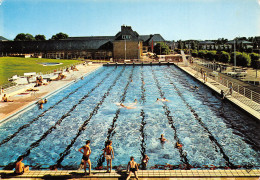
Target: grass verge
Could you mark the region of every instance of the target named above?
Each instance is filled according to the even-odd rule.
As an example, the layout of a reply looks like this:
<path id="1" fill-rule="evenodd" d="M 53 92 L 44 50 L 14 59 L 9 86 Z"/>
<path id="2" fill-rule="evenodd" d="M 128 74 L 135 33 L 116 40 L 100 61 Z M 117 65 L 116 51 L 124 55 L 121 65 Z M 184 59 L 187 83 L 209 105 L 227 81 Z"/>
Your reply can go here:
<path id="1" fill-rule="evenodd" d="M 34 72 L 38 73 L 41 72 L 43 73 L 57 69 L 80 62 L 79 60 L 71 60 L 51 59 L 46 59 L 32 58 L 12 57 L 0 57 L 0 85 L 3 85 L 9 83 L 8 78 L 10 78 L 15 75 L 23 76 L 24 73 L 29 72 Z M 40 63 L 61 63 L 63 64 L 52 66 L 44 66 Z"/>

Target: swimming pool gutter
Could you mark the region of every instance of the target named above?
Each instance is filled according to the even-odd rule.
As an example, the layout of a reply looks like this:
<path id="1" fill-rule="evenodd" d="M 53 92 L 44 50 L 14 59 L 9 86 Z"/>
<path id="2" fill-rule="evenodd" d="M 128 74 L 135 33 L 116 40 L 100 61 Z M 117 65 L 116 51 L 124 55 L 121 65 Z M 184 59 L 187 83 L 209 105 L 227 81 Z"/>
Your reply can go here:
<path id="1" fill-rule="evenodd" d="M 36 106 L 36 102 L 35 101 L 31 103 L 20 110 L 19 110 L 5 118 L 1 120 L 0 121 L 0 125 L 5 122 L 16 116 L 17 116 L 26 111 Z M 54 91 L 49 93 L 40 99 L 45 99 L 46 97 L 46 99 L 58 93 L 71 85 L 79 80 L 82 76 L 81 76 L 77 78 L 79 79 L 77 80 L 73 80 L 67 84 L 66 84 L 58 89 Z M 83 78 L 84 77 L 90 74 L 91 73 L 92 73 L 102 67 L 103 66 L 101 66 L 83 75 Z"/>
<path id="2" fill-rule="evenodd" d="M 250 116 L 256 120 L 260 121 L 260 113 L 251 108 L 243 103 L 232 97 L 225 97 L 224 101 L 225 100 L 229 102 L 237 107 Z M 176 64 L 173 65 L 176 67 L 187 74 L 194 79 L 203 85 L 209 88 L 212 92 L 216 94 L 220 97 L 221 95 L 220 91 L 222 90 L 208 82 L 204 83 L 203 80 L 199 79 L 195 77 L 194 76 L 190 71 Z"/>

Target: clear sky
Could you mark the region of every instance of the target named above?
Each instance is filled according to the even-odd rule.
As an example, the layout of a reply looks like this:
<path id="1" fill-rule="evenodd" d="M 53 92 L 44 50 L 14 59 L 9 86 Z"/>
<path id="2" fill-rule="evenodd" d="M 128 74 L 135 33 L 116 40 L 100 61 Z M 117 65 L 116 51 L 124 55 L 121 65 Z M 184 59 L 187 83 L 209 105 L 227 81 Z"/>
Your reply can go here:
<path id="1" fill-rule="evenodd" d="M 18 33 L 43 34 L 48 40 L 53 35 L 60 32 L 64 32 L 70 36 L 112 36 L 120 31 L 120 27 L 124 24 L 130 26 L 141 35 L 145 35 L 159 33 L 167 40 L 179 40 L 196 39 L 201 40 L 222 38 L 232 39 L 239 36 L 242 37 L 260 36 L 260 0 L 0 0 L 0 35 L 12 40 Z"/>

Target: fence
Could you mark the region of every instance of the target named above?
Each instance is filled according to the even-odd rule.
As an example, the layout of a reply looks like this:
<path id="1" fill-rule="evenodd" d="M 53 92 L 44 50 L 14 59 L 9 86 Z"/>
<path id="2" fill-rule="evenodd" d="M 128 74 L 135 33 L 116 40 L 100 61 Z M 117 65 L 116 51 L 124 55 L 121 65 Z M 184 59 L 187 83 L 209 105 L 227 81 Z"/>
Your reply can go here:
<path id="1" fill-rule="evenodd" d="M 63 71 L 70 67 L 76 65 L 74 66 L 85 63 L 83 62 L 76 62 L 78 63 L 74 63 L 70 65 L 65 66 L 52 70 L 44 72 L 40 72 L 35 75 L 37 76 L 49 74 L 53 74 L 55 72 Z M 8 83 L 0 86 L 1 90 L 3 87 L 4 91 L 9 91 L 7 92 L 14 91 L 15 91 L 22 88 L 22 86 L 20 86 L 13 82 L 9 83 Z M 2 93 L 2 89 L 0 92 L 0 96 Z M 18 78 L 20 77 L 22 76 L 18 76 Z"/>
<path id="2" fill-rule="evenodd" d="M 215 75 L 216 76 L 211 76 L 209 71 L 207 71 L 207 78 L 209 78 L 215 81 L 229 89 L 230 85 L 232 85 L 232 91 L 233 89 L 232 97 L 236 98 L 236 99 L 244 104 L 248 105 L 248 106 L 257 111 L 260 112 L 260 94 L 234 82 L 227 79 L 226 78 Z M 200 72 L 201 68 L 196 66 L 196 63 L 195 65 L 190 67 L 196 71 L 197 71 L 196 75 L 199 77 Z"/>

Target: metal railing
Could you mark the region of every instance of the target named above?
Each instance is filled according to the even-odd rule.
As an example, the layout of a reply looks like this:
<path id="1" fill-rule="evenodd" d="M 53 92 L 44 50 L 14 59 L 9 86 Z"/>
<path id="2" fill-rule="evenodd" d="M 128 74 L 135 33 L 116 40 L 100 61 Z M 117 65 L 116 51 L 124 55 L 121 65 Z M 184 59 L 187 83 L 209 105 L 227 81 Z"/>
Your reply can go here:
<path id="1" fill-rule="evenodd" d="M 217 76 L 211 76 L 211 75 L 210 71 L 206 71 L 207 73 L 207 78 L 209 78 L 222 85 L 226 87 L 226 95 L 228 90 L 229 91 L 230 84 L 232 84 L 232 91 L 233 89 L 232 97 L 233 97 L 244 104 L 259 112 L 260 112 L 260 94 L 234 82 L 223 77 Z M 201 68 L 196 66 L 195 63 L 193 66 L 189 66 L 194 70 L 198 72 L 195 75 L 195 76 L 200 77 L 200 72 Z"/>

